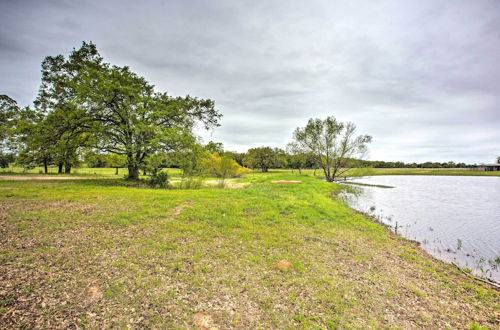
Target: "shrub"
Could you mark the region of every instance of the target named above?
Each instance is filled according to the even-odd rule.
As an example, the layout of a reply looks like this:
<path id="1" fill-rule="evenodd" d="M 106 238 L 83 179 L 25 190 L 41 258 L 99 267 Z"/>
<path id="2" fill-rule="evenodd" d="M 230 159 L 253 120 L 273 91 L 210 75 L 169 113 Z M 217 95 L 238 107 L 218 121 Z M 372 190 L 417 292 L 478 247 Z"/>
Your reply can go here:
<path id="1" fill-rule="evenodd" d="M 182 189 L 198 189 L 202 186 L 203 182 L 203 177 L 189 176 L 183 176 L 180 183 L 179 187 Z"/>
<path id="2" fill-rule="evenodd" d="M 204 166 L 207 172 L 212 175 L 216 176 L 219 180 L 219 186 L 224 188 L 226 178 L 233 177 L 237 177 L 249 170 L 241 166 L 235 161 L 231 158 L 226 156 L 221 157 L 218 153 L 214 153 L 209 155 L 204 160 Z"/>
<path id="3" fill-rule="evenodd" d="M 169 177 L 167 172 L 160 171 L 152 174 L 149 182 L 152 187 L 157 188 L 167 188 L 169 181 Z"/>

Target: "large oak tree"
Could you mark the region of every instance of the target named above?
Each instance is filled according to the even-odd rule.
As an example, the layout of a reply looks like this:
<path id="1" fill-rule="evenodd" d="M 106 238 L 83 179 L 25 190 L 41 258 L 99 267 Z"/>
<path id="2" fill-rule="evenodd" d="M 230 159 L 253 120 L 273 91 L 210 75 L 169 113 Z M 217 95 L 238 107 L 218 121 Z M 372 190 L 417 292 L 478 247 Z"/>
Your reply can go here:
<path id="1" fill-rule="evenodd" d="M 42 82 L 37 103 L 38 108 L 44 111 L 60 113 L 66 120 L 61 122 L 61 132 L 75 136 L 88 135 L 80 140 L 83 145 L 102 151 L 126 156 L 130 179 L 138 179 L 139 169 L 147 157 L 157 153 L 176 151 L 185 148 L 196 142 L 193 131 L 198 122 L 208 129 L 219 125 L 220 113 L 215 109 L 213 100 L 190 97 L 173 97 L 165 93 L 156 92 L 153 85 L 149 84 L 145 79 L 132 72 L 128 67 L 118 67 L 105 62 L 98 52 L 94 44 L 84 42 L 81 48 L 72 52 L 67 59 L 61 55 L 46 58 L 42 65 Z"/>

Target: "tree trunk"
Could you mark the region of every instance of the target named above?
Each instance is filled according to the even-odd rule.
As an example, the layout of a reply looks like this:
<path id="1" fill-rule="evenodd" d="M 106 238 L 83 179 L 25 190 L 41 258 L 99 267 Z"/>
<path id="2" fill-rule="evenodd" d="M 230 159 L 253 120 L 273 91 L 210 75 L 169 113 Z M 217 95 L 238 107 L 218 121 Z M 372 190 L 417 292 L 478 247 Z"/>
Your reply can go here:
<path id="1" fill-rule="evenodd" d="M 299 174 L 301 174 L 301 168 L 298 168 Z"/>
<path id="2" fill-rule="evenodd" d="M 314 170 L 313 175 L 316 176 L 316 168 L 314 168 Z"/>
<path id="3" fill-rule="evenodd" d="M 64 167 L 64 171 L 66 174 L 70 174 L 71 172 L 71 165 L 67 164 L 66 163 Z"/>
<path id="4" fill-rule="evenodd" d="M 63 163 L 59 163 L 58 166 L 58 174 L 62 174 L 63 172 Z"/>
<path id="5" fill-rule="evenodd" d="M 118 175 L 119 169 L 120 168 L 116 167 L 115 175 Z"/>
<path id="6" fill-rule="evenodd" d="M 331 176 L 330 175 L 330 170 L 325 167 L 323 168 L 324 172 L 326 181 L 331 182 L 333 182 L 333 180 Z"/>
<path id="7" fill-rule="evenodd" d="M 48 165 L 47 160 L 44 160 L 44 173 L 47 174 L 48 172 Z"/>
<path id="8" fill-rule="evenodd" d="M 139 178 L 139 170 L 138 166 L 130 165 L 128 165 L 128 179 L 133 180 L 138 180 Z"/>

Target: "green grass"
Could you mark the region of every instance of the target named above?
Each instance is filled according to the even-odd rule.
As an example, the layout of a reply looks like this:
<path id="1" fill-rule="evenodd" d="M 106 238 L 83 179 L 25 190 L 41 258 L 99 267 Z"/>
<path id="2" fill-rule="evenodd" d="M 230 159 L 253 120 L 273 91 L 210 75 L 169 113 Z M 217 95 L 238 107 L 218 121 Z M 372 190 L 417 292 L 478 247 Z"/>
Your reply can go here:
<path id="1" fill-rule="evenodd" d="M 498 324 L 499 294 L 484 284 L 475 281 L 449 265 L 434 259 L 410 242 L 394 235 L 369 219 L 356 213 L 335 197 L 342 187 L 307 175 L 292 174 L 288 171 L 274 171 L 264 174 L 254 172 L 232 182 L 241 189 L 220 189 L 209 187 L 196 190 L 160 190 L 132 187 L 125 180 L 114 177 L 114 169 L 109 169 L 94 177 L 77 180 L 0 181 L 0 324 L 1 328 L 24 327 L 128 327 L 193 328 L 200 318 L 219 328 L 466 328 L 471 324 L 495 328 Z M 299 185 L 271 184 L 271 180 L 298 180 L 304 181 Z M 277 264 L 282 259 L 292 264 L 291 268 L 280 269 Z M 92 175 L 93 168 L 78 173 Z"/>
<path id="2" fill-rule="evenodd" d="M 500 171 L 483 171 L 472 169 L 456 169 L 434 168 L 424 169 L 426 168 L 417 168 L 413 169 L 409 168 L 383 169 L 385 168 L 355 168 L 346 173 L 349 176 L 361 176 L 384 175 L 437 175 L 460 176 L 500 176 Z M 127 174 L 127 168 L 119 168 L 119 174 L 115 175 L 115 168 L 73 168 L 70 176 L 89 176 L 96 177 L 121 178 Z M 5 174 L 43 174 L 43 167 L 37 167 L 27 171 L 20 167 L 11 167 L 6 169 L 0 169 L 0 175 Z M 301 171 L 303 175 L 315 176 L 320 178 L 323 177 L 322 170 L 311 170 L 307 169 Z M 180 169 L 166 169 L 173 179 L 179 178 L 181 174 Z M 49 167 L 49 175 L 57 175 L 57 167 Z M 291 170 L 280 169 L 271 171 L 275 173 L 292 173 Z M 296 169 L 293 174 L 298 174 Z M 66 176 L 69 174 L 61 174 Z"/>
<path id="3" fill-rule="evenodd" d="M 102 178 L 123 178 L 128 173 L 126 168 L 119 168 L 118 175 L 116 175 L 116 168 L 73 168 L 70 174 L 58 174 L 58 168 L 53 166 L 48 168 L 48 175 L 52 175 L 71 176 L 80 177 L 84 176 Z M 10 167 L 4 169 L 0 168 L 0 175 L 17 174 L 28 174 L 45 175 L 43 167 L 36 167 L 32 169 L 26 170 L 20 167 Z M 181 171 L 178 169 L 167 169 L 168 173 L 174 178 L 180 177 Z"/>

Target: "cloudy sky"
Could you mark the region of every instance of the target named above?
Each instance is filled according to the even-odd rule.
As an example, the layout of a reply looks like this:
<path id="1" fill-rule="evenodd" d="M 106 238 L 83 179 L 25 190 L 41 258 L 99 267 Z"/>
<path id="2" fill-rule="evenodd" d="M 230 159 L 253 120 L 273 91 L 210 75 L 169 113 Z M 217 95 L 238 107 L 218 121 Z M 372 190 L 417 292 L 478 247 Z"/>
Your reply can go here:
<path id="1" fill-rule="evenodd" d="M 190 95 L 213 99 L 224 116 L 221 127 L 204 135 L 205 141 L 212 139 L 224 143 L 226 149 L 243 151 L 250 147 L 266 145 L 282 147 L 288 142 L 295 127 L 305 125 L 308 118 L 334 116 L 343 121 L 353 121 L 358 127 L 358 133 L 373 135 L 369 158 L 374 160 L 439 161 L 491 162 L 500 152 L 500 0 L 400 1 L 232 1 L 46 1 L 0 0 L 0 94 L 8 94 L 24 106 L 33 102 L 40 80 L 40 63 L 46 55 L 67 54 L 84 40 L 94 42 L 107 61 L 119 65 L 127 65 L 156 85 L 157 89 L 175 95 Z"/>

